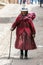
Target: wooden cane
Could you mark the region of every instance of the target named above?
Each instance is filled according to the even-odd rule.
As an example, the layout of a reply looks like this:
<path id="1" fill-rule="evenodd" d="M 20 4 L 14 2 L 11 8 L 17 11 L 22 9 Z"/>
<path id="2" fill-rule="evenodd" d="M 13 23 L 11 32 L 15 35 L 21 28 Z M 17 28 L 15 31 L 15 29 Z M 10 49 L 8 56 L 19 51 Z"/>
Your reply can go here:
<path id="1" fill-rule="evenodd" d="M 11 48 L 12 38 L 12 32 L 11 30 L 10 39 L 10 44 L 9 51 L 9 55 L 8 59 L 10 59 L 11 52 Z"/>

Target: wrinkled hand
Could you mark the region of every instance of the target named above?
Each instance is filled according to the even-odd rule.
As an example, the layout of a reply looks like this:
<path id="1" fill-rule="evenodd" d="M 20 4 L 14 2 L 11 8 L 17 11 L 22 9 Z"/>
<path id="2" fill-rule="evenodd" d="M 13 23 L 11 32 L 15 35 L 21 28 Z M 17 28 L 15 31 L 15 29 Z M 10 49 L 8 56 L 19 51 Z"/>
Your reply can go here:
<path id="1" fill-rule="evenodd" d="M 13 28 L 9 29 L 12 31 L 13 31 Z"/>
<path id="2" fill-rule="evenodd" d="M 35 38 L 35 34 L 33 34 L 32 37 Z"/>

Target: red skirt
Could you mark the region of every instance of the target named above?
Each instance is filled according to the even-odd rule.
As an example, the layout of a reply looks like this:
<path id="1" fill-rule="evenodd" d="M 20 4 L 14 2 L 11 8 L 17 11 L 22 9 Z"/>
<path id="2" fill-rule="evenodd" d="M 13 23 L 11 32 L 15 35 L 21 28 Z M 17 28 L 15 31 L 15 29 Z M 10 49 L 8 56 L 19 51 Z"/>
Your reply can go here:
<path id="1" fill-rule="evenodd" d="M 18 36 L 16 40 L 15 47 L 16 49 L 25 50 L 29 50 L 36 49 L 37 48 L 33 37 L 30 35 L 29 37 L 28 34 L 25 32 L 24 32 L 19 36 Z"/>

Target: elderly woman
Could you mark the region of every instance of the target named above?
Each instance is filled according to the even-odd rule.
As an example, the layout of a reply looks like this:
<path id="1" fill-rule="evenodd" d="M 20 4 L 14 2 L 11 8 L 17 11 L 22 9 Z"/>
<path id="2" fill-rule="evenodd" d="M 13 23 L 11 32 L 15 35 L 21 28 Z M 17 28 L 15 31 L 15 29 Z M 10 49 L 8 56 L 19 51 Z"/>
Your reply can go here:
<path id="1" fill-rule="evenodd" d="M 31 21 L 33 21 L 35 17 L 35 13 L 28 13 L 28 9 L 26 8 L 22 8 L 21 12 L 14 23 L 12 24 L 11 31 L 13 31 L 16 27 L 16 38 L 15 47 L 16 49 L 20 49 L 20 58 L 23 59 L 23 50 L 25 50 L 25 59 L 29 58 L 28 57 L 27 53 L 29 49 L 30 50 L 36 49 L 36 45 L 34 39 L 36 33 L 33 22 Z"/>

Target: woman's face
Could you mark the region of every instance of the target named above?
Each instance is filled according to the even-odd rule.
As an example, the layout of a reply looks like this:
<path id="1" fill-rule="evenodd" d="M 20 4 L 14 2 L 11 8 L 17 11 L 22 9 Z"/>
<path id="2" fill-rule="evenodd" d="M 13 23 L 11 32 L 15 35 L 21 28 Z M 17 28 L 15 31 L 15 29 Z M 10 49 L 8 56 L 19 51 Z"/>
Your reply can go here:
<path id="1" fill-rule="evenodd" d="M 25 11 L 21 11 L 22 16 L 23 15 L 26 15 L 28 13 Z"/>

